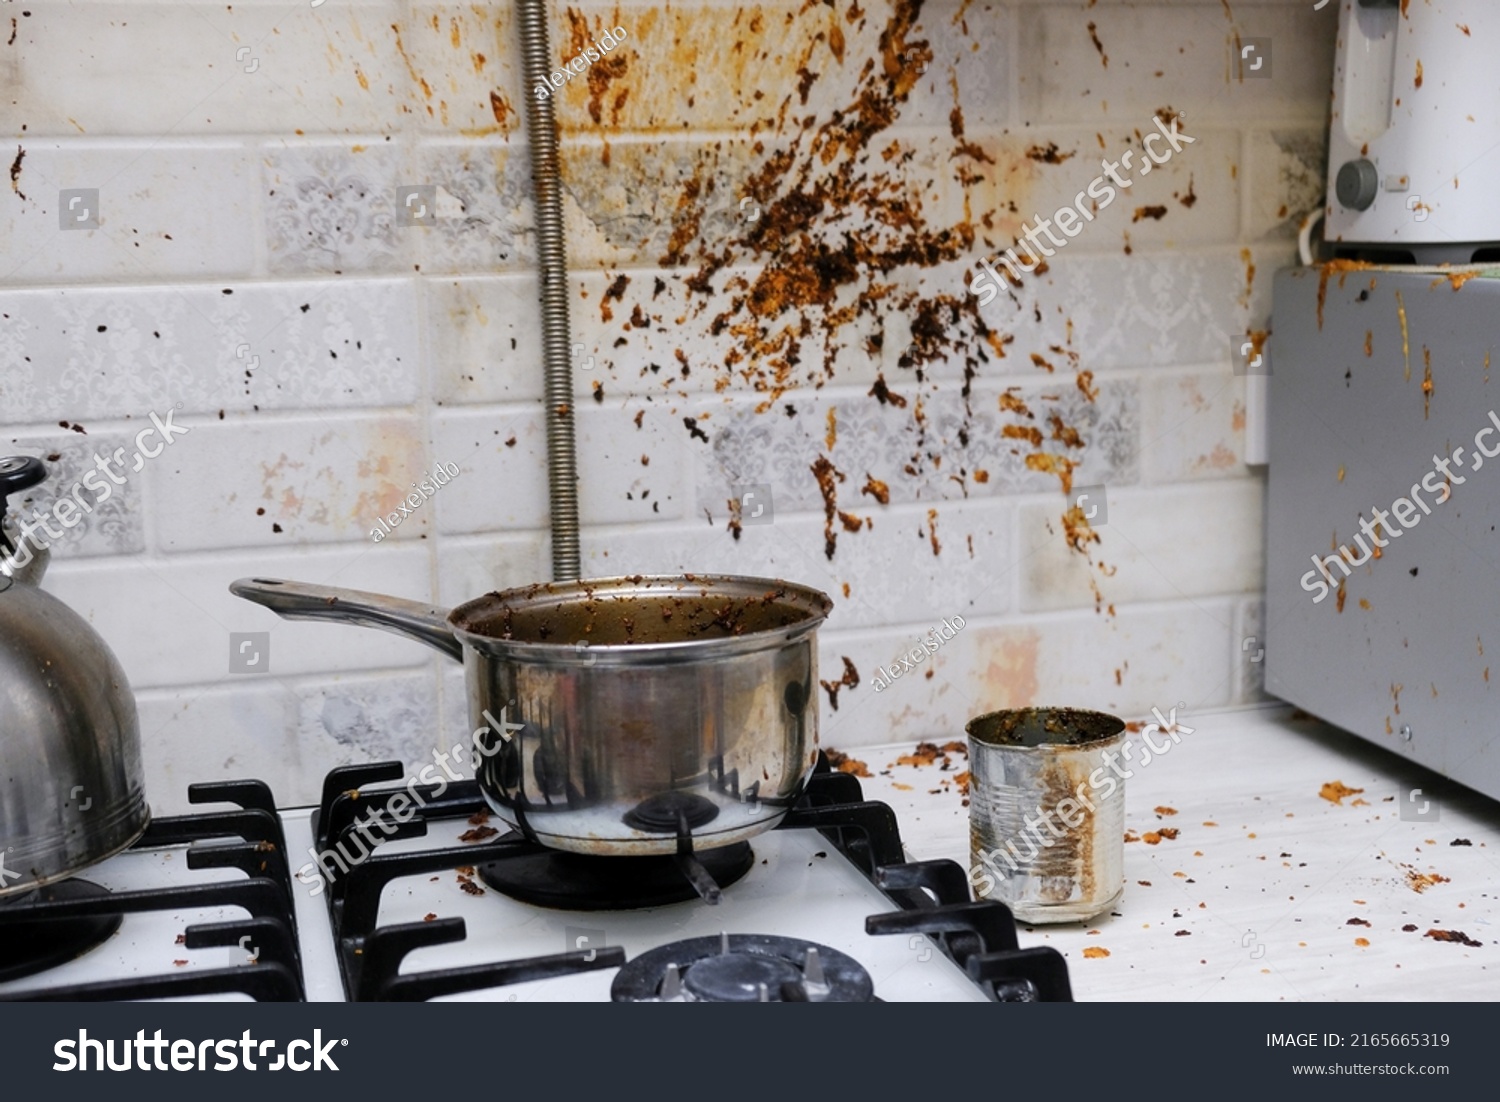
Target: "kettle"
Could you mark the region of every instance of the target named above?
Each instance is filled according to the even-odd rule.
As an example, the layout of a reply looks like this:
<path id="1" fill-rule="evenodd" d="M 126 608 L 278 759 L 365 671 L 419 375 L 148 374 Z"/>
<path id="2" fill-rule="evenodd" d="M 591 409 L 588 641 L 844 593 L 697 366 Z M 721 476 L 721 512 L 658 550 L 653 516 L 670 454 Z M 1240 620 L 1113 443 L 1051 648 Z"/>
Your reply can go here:
<path id="1" fill-rule="evenodd" d="M 38 586 L 50 555 L 6 510 L 6 499 L 40 483 L 48 476 L 44 463 L 32 457 L 0 458 L 0 901 L 66 878 L 131 846 L 144 832 L 151 816 L 145 800 L 136 706 L 121 665 L 97 632 L 77 613 Z"/>

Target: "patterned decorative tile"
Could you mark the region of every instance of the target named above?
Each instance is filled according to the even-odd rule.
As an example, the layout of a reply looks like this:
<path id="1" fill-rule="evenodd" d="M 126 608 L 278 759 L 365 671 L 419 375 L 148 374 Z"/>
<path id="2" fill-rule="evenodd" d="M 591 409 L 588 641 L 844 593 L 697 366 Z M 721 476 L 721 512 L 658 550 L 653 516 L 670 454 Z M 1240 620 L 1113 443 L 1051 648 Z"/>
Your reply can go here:
<path id="1" fill-rule="evenodd" d="M 420 146 L 412 178 L 402 183 L 436 186 L 436 219 L 429 228 L 406 230 L 421 256 L 423 272 L 492 272 L 498 268 L 532 266 L 535 262 L 530 166 L 525 149 L 500 145 L 452 142 Z"/>
<path id="2" fill-rule="evenodd" d="M 404 179 L 400 154 L 387 144 L 373 145 L 284 145 L 264 149 L 264 205 L 268 256 L 272 271 L 288 273 L 307 272 L 337 273 L 387 271 L 403 267 L 412 247 L 397 224 L 397 186 L 423 182 Z M 412 226 L 407 233 L 424 232 Z"/>
<path id="3" fill-rule="evenodd" d="M 1030 276 L 1014 298 L 1000 296 L 981 309 L 986 322 L 999 332 L 1014 334 L 1016 350 L 1041 352 L 1054 345 L 1071 347 L 1090 370 L 1135 366 L 1202 365 L 1226 360 L 1229 334 L 1245 332 L 1251 294 L 1270 280 L 1250 271 L 1255 262 L 1230 249 L 1190 252 L 1138 252 L 1130 256 L 1060 255 L 1050 262 L 1050 271 L 1041 277 Z"/>
<path id="4" fill-rule="evenodd" d="M 51 513 L 55 504 L 65 499 L 87 503 L 85 508 L 68 510 L 73 526 L 61 524 L 55 514 L 49 522 L 64 538 L 54 541 L 38 530 L 37 536 L 57 560 L 78 556 L 129 555 L 145 549 L 141 478 L 115 459 L 118 449 L 126 459 L 135 449 L 133 433 L 105 432 L 85 435 L 65 433 L 10 438 L 6 453 L 32 455 L 43 459 L 49 470 L 48 479 L 9 504 L 14 515 L 23 520 Z M 98 468 L 96 457 L 102 457 L 123 484 L 106 477 Z M 91 472 L 94 476 L 87 485 L 82 480 Z"/>
<path id="5" fill-rule="evenodd" d="M 747 180 L 770 154 L 756 154 L 747 140 L 736 138 L 707 143 L 680 139 L 647 140 L 566 143 L 562 150 L 562 172 L 568 196 L 575 208 L 568 226 L 571 253 L 575 251 L 581 262 L 659 264 L 677 243 L 712 249 L 728 243 L 752 221 L 753 205 L 741 206 Z"/>
<path id="6" fill-rule="evenodd" d="M 1058 476 L 1026 467 L 1026 457 L 1037 451 L 1082 458 L 1073 474 L 1074 482 L 1130 484 L 1138 479 L 1139 402 L 1134 380 L 1099 383 L 1092 403 L 1073 385 L 1019 387 L 1016 394 L 1035 416 L 1000 409 L 999 392 L 990 385 L 975 388 L 968 402 L 950 387 L 938 390 L 919 402 L 915 391 L 905 407 L 881 403 L 869 396 L 784 403 L 783 408 L 755 413 L 755 407 L 737 404 L 711 420 L 708 454 L 695 450 L 699 508 L 722 502 L 734 486 L 769 484 L 777 494 L 778 508 L 820 510 L 825 505 L 814 465 L 824 455 L 835 467 L 829 478 L 841 507 L 860 502 L 868 477 L 886 483 L 891 502 L 957 500 L 1005 493 L 1033 493 L 1059 487 Z M 1005 425 L 1037 430 L 1037 445 L 1002 435 Z M 1054 438 L 1057 423 L 1078 433 L 1082 450 L 1068 447 Z M 787 404 L 796 410 L 796 416 L 785 417 Z"/>

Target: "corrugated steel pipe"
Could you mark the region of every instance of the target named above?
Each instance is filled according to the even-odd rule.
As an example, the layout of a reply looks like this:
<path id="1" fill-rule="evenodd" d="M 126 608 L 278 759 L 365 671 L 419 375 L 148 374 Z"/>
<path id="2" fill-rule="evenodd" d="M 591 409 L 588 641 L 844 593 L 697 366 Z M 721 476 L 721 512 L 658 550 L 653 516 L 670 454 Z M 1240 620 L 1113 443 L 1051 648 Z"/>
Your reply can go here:
<path id="1" fill-rule="evenodd" d="M 539 98 L 531 91 L 539 85 L 548 86 L 551 69 L 546 0 L 520 0 L 517 7 L 523 56 L 524 83 L 536 225 L 542 330 L 553 570 L 553 580 L 576 580 L 580 575 L 580 546 L 571 346 L 564 226 L 556 124 L 552 96 Z"/>

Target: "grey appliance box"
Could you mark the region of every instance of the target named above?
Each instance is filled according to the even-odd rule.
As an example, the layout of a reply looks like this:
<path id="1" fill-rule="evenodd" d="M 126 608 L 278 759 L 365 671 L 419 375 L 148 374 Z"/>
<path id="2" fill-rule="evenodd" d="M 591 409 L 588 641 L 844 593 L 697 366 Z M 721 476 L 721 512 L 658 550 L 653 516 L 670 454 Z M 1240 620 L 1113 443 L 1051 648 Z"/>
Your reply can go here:
<path id="1" fill-rule="evenodd" d="M 1500 794 L 1500 426 L 1500 268 L 1467 280 L 1426 269 L 1336 267 L 1285 269 L 1275 278 L 1269 364 L 1269 464 L 1264 662 L 1267 691 L 1392 752 L 1399 753 L 1495 799 Z M 1348 574 L 1334 560 L 1346 546 Z"/>

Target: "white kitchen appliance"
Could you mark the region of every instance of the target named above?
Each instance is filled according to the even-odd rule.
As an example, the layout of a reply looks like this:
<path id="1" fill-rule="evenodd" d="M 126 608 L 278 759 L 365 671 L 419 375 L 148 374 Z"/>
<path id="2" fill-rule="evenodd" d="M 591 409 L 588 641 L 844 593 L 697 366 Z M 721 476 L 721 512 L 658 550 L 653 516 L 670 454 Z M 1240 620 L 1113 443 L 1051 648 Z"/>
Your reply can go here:
<path id="1" fill-rule="evenodd" d="M 1500 70 L 1493 51 L 1500 40 L 1500 3 L 1488 0 L 1343 0 L 1332 100 L 1325 237 L 1329 244 L 1379 246 L 1408 254 L 1391 258 L 1430 263 L 1493 259 L 1500 236 L 1500 205 L 1494 201 L 1494 182 L 1500 178 Z"/>

